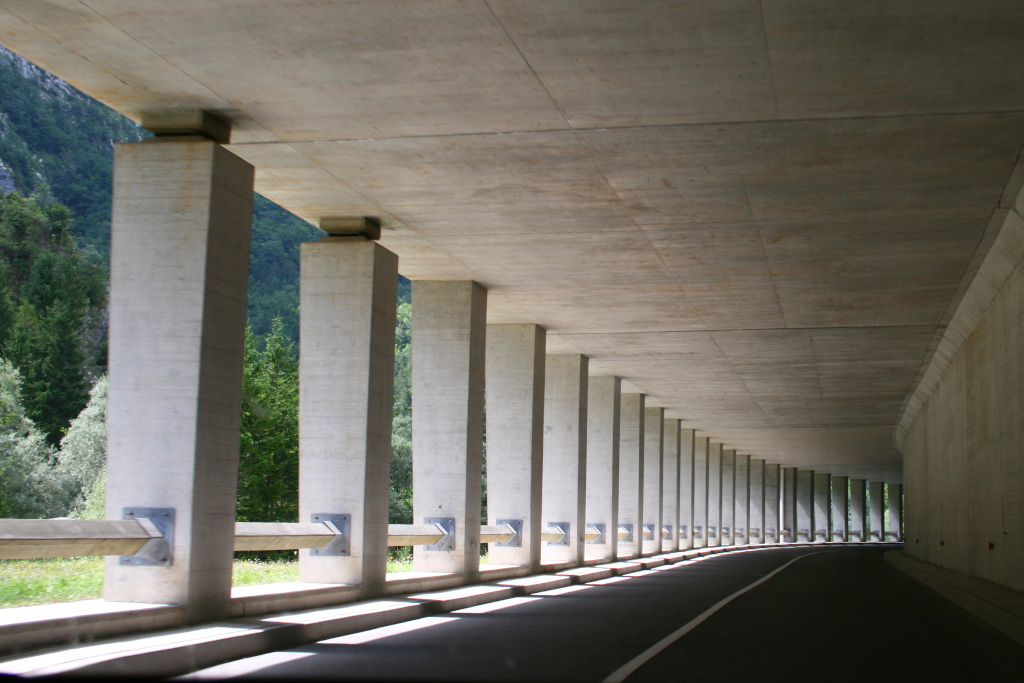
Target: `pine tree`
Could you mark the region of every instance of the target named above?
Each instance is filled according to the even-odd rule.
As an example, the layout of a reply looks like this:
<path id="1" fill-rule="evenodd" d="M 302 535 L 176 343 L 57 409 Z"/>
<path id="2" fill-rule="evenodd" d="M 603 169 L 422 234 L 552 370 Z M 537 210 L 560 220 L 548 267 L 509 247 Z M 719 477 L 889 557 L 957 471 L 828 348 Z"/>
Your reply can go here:
<path id="1" fill-rule="evenodd" d="M 259 349 L 259 339 L 247 327 L 243 384 L 237 519 L 241 521 L 280 522 L 296 522 L 298 515 L 298 364 L 291 341 L 286 334 L 282 320 L 278 317 L 273 322 L 263 350 Z"/>

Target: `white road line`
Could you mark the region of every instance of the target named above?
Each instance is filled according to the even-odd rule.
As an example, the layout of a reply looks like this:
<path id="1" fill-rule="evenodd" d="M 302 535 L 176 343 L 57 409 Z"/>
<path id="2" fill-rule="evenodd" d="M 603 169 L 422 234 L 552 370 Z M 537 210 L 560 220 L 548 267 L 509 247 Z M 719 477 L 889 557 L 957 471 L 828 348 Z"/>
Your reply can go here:
<path id="1" fill-rule="evenodd" d="M 827 552 L 823 550 L 803 555 L 793 559 L 761 578 L 720 601 L 694 619 L 661 640 L 604 679 L 602 683 L 620 683 L 655 656 L 664 650 L 680 638 L 698 626 L 723 607 L 730 602 L 765 582 L 797 561 L 810 556 Z"/>

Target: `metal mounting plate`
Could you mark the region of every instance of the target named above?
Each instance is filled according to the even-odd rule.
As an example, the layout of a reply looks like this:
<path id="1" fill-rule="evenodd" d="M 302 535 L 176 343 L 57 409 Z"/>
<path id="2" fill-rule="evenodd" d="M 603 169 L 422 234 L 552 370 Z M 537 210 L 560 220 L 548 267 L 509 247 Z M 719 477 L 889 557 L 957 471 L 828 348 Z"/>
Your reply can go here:
<path id="1" fill-rule="evenodd" d="M 563 534 L 558 540 L 546 542 L 548 546 L 566 546 L 570 545 L 570 536 L 571 524 L 568 522 L 548 522 L 546 526 L 558 529 Z"/>
<path id="2" fill-rule="evenodd" d="M 351 515 L 334 513 L 315 513 L 310 515 L 310 523 L 330 523 L 340 532 L 328 545 L 322 548 L 315 548 L 309 549 L 310 556 L 350 556 Z"/>
<path id="3" fill-rule="evenodd" d="M 430 517 L 423 520 L 423 524 L 438 524 L 444 529 L 445 535 L 434 544 L 422 546 L 425 550 L 438 551 L 450 551 L 455 549 L 455 518 L 449 517 Z"/>
<path id="4" fill-rule="evenodd" d="M 660 540 L 655 535 L 655 524 L 642 524 L 643 532 L 643 541 L 648 541 L 648 540 L 652 542 Z M 650 539 L 647 538 L 648 532 L 650 535 Z"/>
<path id="5" fill-rule="evenodd" d="M 603 522 L 598 524 L 588 524 L 587 527 L 596 529 L 600 535 L 595 539 L 586 541 L 585 544 L 602 545 L 606 542 L 606 526 Z"/>
<path id="6" fill-rule="evenodd" d="M 523 519 L 496 519 L 496 524 L 500 525 L 504 524 L 512 528 L 515 533 L 511 538 L 506 541 L 490 544 L 500 547 L 522 547 L 522 543 Z"/>
<path id="7" fill-rule="evenodd" d="M 630 543 L 634 542 L 633 525 L 632 523 L 625 523 L 618 525 L 627 531 L 627 535 L 625 539 L 620 539 L 620 542 L 626 543 Z"/>
<path id="8" fill-rule="evenodd" d="M 147 520 L 163 536 L 152 538 L 148 541 L 133 555 L 120 556 L 119 564 L 130 566 L 171 566 L 173 562 L 173 541 L 175 521 L 175 510 L 171 508 L 123 507 L 122 520 Z"/>
<path id="9" fill-rule="evenodd" d="M 663 539 L 667 537 L 668 539 L 672 539 L 672 535 L 673 525 L 663 525 L 662 530 L 662 535 Z"/>

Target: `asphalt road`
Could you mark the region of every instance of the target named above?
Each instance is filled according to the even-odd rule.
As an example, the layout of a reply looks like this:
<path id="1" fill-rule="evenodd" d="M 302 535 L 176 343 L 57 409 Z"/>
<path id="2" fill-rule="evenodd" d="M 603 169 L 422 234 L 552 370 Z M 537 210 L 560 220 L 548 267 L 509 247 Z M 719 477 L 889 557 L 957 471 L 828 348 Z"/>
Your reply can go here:
<path id="1" fill-rule="evenodd" d="M 1024 649 L 883 562 L 884 547 L 838 548 L 810 546 L 729 553 L 621 578 L 610 583 L 574 587 L 509 600 L 230 663 L 194 674 L 188 678 L 293 678 L 373 680 L 490 680 L 599 681 L 630 671 L 627 681 L 797 681 L 815 679 L 826 681 L 1024 681 Z M 725 605 L 635 669 L 627 665 L 723 600 L 799 557 L 797 561 Z"/>

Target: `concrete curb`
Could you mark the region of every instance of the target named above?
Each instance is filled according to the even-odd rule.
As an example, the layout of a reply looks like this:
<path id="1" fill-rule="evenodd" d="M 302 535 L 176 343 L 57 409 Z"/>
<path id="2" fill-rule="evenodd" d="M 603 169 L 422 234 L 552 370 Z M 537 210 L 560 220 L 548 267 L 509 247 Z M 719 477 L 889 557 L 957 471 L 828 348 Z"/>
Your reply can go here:
<path id="1" fill-rule="evenodd" d="M 908 556 L 898 549 L 885 553 L 885 560 L 892 566 L 928 587 L 982 621 L 1024 646 L 1024 595 L 982 580 L 924 562 Z"/>

